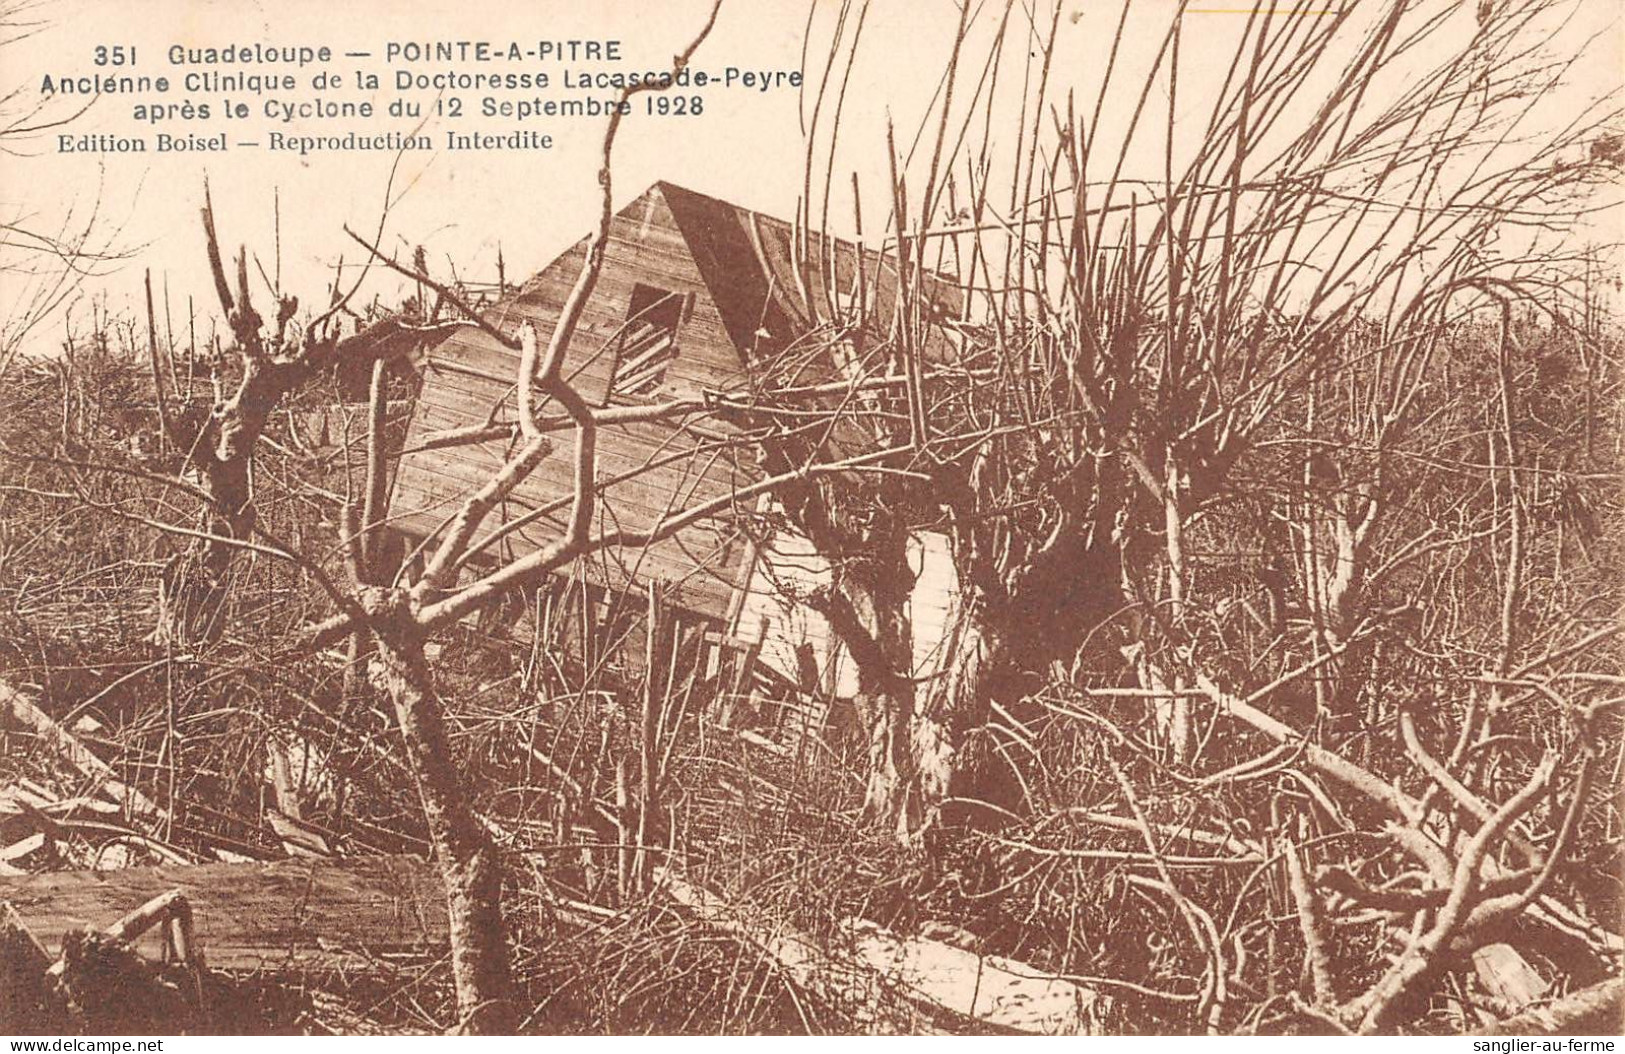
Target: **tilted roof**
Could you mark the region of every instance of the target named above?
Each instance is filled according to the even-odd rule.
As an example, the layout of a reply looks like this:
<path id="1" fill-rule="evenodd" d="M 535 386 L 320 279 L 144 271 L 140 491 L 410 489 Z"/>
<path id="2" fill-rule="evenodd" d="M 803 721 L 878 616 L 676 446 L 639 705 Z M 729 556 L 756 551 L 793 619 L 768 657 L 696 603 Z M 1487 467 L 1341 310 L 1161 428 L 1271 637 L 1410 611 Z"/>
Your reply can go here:
<path id="1" fill-rule="evenodd" d="M 898 284 L 898 263 L 895 254 L 884 254 L 843 239 L 801 232 L 789 222 L 660 180 L 636 201 L 655 193 L 661 194 L 676 220 L 736 347 L 747 356 L 787 343 L 854 303 L 860 290 L 875 318 L 888 321 L 895 309 Z M 961 293 L 951 277 L 929 272 L 920 284 L 930 317 L 955 317 L 962 309 Z"/>

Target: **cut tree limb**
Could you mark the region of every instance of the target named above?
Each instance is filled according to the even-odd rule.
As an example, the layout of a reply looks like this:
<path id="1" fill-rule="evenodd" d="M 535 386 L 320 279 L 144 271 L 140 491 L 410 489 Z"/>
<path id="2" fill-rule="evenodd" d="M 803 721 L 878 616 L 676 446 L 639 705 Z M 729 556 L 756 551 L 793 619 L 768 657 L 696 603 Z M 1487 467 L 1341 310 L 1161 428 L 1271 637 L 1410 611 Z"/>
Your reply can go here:
<path id="1" fill-rule="evenodd" d="M 1481 1035 L 1556 1035 L 1569 1034 L 1616 1035 L 1625 1030 L 1625 979 L 1616 978 L 1570 994 L 1544 1007 L 1524 1011 L 1484 1028 Z"/>

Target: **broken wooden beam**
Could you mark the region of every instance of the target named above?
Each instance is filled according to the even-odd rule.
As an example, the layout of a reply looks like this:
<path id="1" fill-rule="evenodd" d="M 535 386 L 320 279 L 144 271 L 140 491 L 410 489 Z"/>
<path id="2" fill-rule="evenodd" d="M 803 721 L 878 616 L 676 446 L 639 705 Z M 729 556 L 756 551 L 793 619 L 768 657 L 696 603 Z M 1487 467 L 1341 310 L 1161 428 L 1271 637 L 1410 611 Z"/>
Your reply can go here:
<path id="1" fill-rule="evenodd" d="M 818 942 L 785 926 L 775 925 L 698 886 L 691 885 L 664 867 L 655 876 L 658 887 L 701 922 L 746 944 L 754 946 L 771 960 L 789 983 L 842 1010 L 859 1029 L 874 1034 L 916 1034 L 947 1031 L 933 1025 L 929 1018 L 904 1002 L 889 998 L 880 978 L 851 959 L 829 954 Z"/>
<path id="2" fill-rule="evenodd" d="M 160 895 L 179 890 L 191 904 L 196 935 L 208 953 L 211 968 L 247 971 L 267 967 L 312 969 L 376 969 L 383 960 L 439 955 L 447 940 L 444 890 L 436 865 L 411 857 L 370 857 L 335 860 L 292 859 L 242 864 L 213 864 L 52 873 L 0 878 L 0 901 L 9 903 L 28 930 L 48 949 L 59 949 L 65 933 L 86 927 L 99 928 Z"/>
<path id="3" fill-rule="evenodd" d="M 94 781 L 133 815 L 148 818 L 162 817 L 160 808 L 136 788 L 121 782 L 113 768 L 94 753 L 30 699 L 0 680 L 0 717 L 34 734 L 55 749 L 84 775 Z"/>

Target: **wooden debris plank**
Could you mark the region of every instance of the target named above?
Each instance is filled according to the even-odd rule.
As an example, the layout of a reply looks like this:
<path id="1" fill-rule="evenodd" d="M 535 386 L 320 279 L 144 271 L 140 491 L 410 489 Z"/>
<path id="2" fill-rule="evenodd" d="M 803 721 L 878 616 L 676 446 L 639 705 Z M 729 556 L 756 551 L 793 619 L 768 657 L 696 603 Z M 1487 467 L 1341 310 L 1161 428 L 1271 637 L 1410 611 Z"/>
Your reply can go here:
<path id="1" fill-rule="evenodd" d="M 49 955 L 10 905 L 0 902 L 0 1026 L 6 1026 L 8 1030 L 25 1028 L 31 1025 L 43 1000 L 46 968 L 51 964 Z"/>
<path id="2" fill-rule="evenodd" d="M 26 696 L 0 681 L 0 716 L 34 733 L 58 751 L 83 774 L 94 780 L 116 800 L 125 805 L 137 816 L 156 817 L 163 815 L 158 806 L 138 790 L 121 782 L 112 768 Z"/>
<path id="3" fill-rule="evenodd" d="M 211 864 L 52 873 L 0 878 L 0 901 L 9 902 L 29 931 L 54 955 L 65 933 L 83 927 L 104 928 L 155 896 L 178 888 L 189 900 L 206 960 L 212 967 L 246 970 L 272 966 L 338 970 L 376 967 L 381 956 L 438 954 L 448 938 L 443 886 L 436 866 L 413 857 L 374 857 L 337 860 L 290 859 L 246 864 Z"/>
<path id="4" fill-rule="evenodd" d="M 1474 951 L 1472 960 L 1477 976 L 1488 992 L 1507 1005 L 1519 1008 L 1527 1007 L 1543 997 L 1551 986 L 1518 951 L 1508 944 L 1498 942 L 1482 946 Z"/>

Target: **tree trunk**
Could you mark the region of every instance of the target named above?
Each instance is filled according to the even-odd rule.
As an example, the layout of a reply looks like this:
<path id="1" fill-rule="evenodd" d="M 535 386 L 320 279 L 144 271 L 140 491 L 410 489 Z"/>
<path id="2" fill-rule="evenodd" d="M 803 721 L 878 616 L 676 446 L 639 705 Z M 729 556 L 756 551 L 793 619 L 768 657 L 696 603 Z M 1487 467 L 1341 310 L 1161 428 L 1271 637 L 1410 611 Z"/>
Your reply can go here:
<path id="1" fill-rule="evenodd" d="M 217 641 L 225 629 L 237 548 L 229 541 L 210 538 L 170 557 L 160 576 L 158 613 L 153 638 L 157 643 L 184 646 Z M 208 517 L 204 528 L 223 539 L 246 539 L 250 529 L 246 524 L 240 527 L 219 517 Z"/>
<path id="2" fill-rule="evenodd" d="M 922 818 L 918 813 L 916 787 L 918 776 L 909 756 L 910 732 L 914 711 L 914 690 L 907 678 L 911 670 L 912 640 L 909 623 L 900 603 L 893 603 L 887 595 L 847 587 L 847 595 L 865 633 L 877 644 L 876 653 L 865 662 L 857 662 L 859 683 L 857 705 L 867 738 L 869 765 L 866 811 L 877 824 L 892 826 L 905 841 L 915 833 Z"/>
<path id="3" fill-rule="evenodd" d="M 239 542 L 249 540 L 257 523 L 250 476 L 250 459 L 270 407 L 275 403 L 275 393 L 258 391 L 264 384 L 245 381 L 243 389 L 216 417 L 211 417 L 192 433 L 186 458 L 210 495 L 210 506 L 204 511 L 203 528 L 210 536 L 168 561 L 160 578 L 159 611 L 154 636 L 160 643 L 183 645 L 216 641 L 224 630 Z M 255 400 L 245 408 L 245 393 L 255 394 Z M 263 373 L 250 374 L 256 381 Z"/>
<path id="4" fill-rule="evenodd" d="M 470 805 L 461 769 L 446 736 L 442 704 L 423 654 L 421 639 L 408 617 L 403 591 L 373 588 L 365 593 L 375 636 L 409 760 L 415 776 L 446 889 L 452 963 L 462 1031 L 474 1034 L 498 1034 L 511 1031 L 515 1021 L 510 965 L 501 908 L 502 871 L 490 838 Z"/>
<path id="5" fill-rule="evenodd" d="M 915 695 L 912 680 L 912 633 L 904 605 L 911 579 L 903 562 L 904 577 L 898 580 L 895 572 L 859 577 L 839 569 L 832 588 L 810 599 L 813 606 L 823 614 L 854 663 L 859 681 L 854 703 L 867 750 L 865 817 L 878 826 L 891 827 L 904 842 L 917 835 L 923 819 L 918 771 L 913 762 L 911 745 Z"/>
<path id="6" fill-rule="evenodd" d="M 957 612 L 947 652 L 947 665 L 937 683 L 928 688 L 912 729 L 913 763 L 919 775 L 921 806 L 932 821 L 939 817 L 945 798 L 978 796 L 979 768 L 968 740 L 973 731 L 985 724 L 989 711 L 992 667 L 997 660 L 997 638 L 983 620 L 984 605 L 967 593 Z"/>

